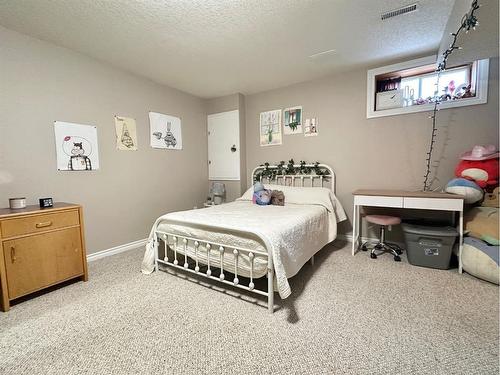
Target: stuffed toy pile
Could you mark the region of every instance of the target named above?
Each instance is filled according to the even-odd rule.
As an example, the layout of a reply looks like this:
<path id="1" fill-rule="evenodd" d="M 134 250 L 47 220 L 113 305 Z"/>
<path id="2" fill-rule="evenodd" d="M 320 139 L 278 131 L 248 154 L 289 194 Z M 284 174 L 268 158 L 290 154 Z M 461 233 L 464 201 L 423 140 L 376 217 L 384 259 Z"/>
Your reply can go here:
<path id="1" fill-rule="evenodd" d="M 285 197 L 282 191 L 275 190 L 265 189 L 264 185 L 260 182 L 256 182 L 254 185 L 254 193 L 252 199 L 253 203 L 260 205 L 275 205 L 284 206 L 285 201 Z"/>
<path id="2" fill-rule="evenodd" d="M 500 243 L 499 234 L 499 154 L 497 148 L 492 145 L 483 146 L 477 145 L 471 150 L 461 155 L 461 159 L 455 170 L 455 178 L 448 183 L 445 192 L 465 195 L 465 202 L 468 206 L 464 211 L 464 231 L 468 237 L 464 239 L 462 258 L 463 267 L 465 271 L 477 277 L 494 283 L 499 284 L 499 247 Z"/>

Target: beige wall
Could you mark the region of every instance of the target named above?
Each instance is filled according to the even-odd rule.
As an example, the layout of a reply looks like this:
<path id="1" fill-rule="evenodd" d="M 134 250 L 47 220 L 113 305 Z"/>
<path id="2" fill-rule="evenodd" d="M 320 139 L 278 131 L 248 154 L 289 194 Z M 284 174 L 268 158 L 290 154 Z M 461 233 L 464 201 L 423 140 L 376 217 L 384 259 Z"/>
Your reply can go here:
<path id="1" fill-rule="evenodd" d="M 226 201 L 232 201 L 241 196 L 245 189 L 247 176 L 246 171 L 246 130 L 245 123 L 246 119 L 245 114 L 245 97 L 241 94 L 235 94 L 211 99 L 206 101 L 206 106 L 207 114 L 212 114 L 236 110 L 239 110 L 240 144 L 240 181 L 222 181 L 226 187 Z M 209 181 L 209 187 L 210 185 L 211 181 Z"/>
<path id="2" fill-rule="evenodd" d="M 86 236 L 89 253 L 147 237 L 153 221 L 157 216 L 166 212 L 191 208 L 202 203 L 206 197 L 207 163 L 206 119 L 205 102 L 198 98 L 127 73 L 68 50 L 1 28 L 0 30 L 0 206 L 8 206 L 8 197 L 27 196 L 29 203 L 37 203 L 37 198 L 49 196 L 58 201 L 81 203 L 85 211 Z M 56 164 L 53 123 L 56 120 L 96 125 L 98 129 L 101 170 L 89 172 L 57 172 Z M 149 129 L 148 110 L 179 116 L 182 120 L 183 151 L 155 150 L 149 147 Z M 134 152 L 115 150 L 114 114 L 136 118 L 137 123 L 139 151 Z"/>
<path id="3" fill-rule="evenodd" d="M 352 192 L 359 188 L 385 188 L 418 190 L 422 188 L 425 161 L 431 126 L 428 112 L 371 119 L 366 119 L 366 68 L 246 97 L 247 153 L 247 171 L 249 180 L 252 168 L 266 161 L 273 162 L 293 158 L 297 160 L 318 161 L 332 165 L 337 177 L 337 193 L 349 216 L 352 215 Z M 438 128 L 439 132 L 435 155 L 440 164 L 434 186 L 443 186 L 451 178 L 460 153 L 471 148 L 474 144 L 495 143 L 498 147 L 498 59 L 493 59 L 490 66 L 489 98 L 487 104 L 443 110 L 439 112 Z M 318 117 L 319 136 L 306 138 L 302 135 L 284 136 L 283 146 L 259 147 L 259 112 L 285 108 L 293 105 L 303 105 L 304 117 Z M 350 223 L 344 223 L 340 229 L 345 232 L 350 231 Z"/>

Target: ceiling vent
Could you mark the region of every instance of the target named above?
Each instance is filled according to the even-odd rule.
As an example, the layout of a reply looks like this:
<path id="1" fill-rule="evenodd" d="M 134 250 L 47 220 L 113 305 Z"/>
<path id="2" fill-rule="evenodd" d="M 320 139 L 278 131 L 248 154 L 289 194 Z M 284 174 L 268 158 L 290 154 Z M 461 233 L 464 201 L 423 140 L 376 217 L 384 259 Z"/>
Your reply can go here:
<path id="1" fill-rule="evenodd" d="M 417 3 L 415 3 L 410 5 L 386 12 L 381 15 L 381 20 L 385 20 L 394 17 L 409 13 L 417 10 Z"/>

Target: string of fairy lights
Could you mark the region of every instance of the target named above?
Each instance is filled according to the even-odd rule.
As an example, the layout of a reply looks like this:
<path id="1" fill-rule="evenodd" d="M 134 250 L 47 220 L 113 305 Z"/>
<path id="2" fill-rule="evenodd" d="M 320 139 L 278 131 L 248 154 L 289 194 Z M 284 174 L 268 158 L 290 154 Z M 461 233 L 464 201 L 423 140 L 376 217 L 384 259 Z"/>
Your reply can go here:
<path id="1" fill-rule="evenodd" d="M 448 48 L 442 53 L 442 59 L 436 70 L 437 71 L 436 86 L 439 91 L 439 84 L 441 73 L 446 70 L 448 57 L 456 50 L 463 49 L 456 45 L 458 37 L 462 32 L 468 33 L 471 29 L 474 30 L 479 24 L 477 17 L 475 13 L 480 6 L 477 0 L 472 1 L 470 10 L 463 16 L 460 26 L 457 31 L 451 34 L 453 38 L 452 42 Z M 430 190 L 432 183 L 429 182 L 431 171 L 432 158 L 437 135 L 437 114 L 442 98 L 438 93 L 437 97 L 434 103 L 433 111 L 430 117 L 432 120 L 432 127 L 431 138 L 427 154 L 426 163 L 426 172 L 424 176 L 423 190 L 426 191 Z"/>

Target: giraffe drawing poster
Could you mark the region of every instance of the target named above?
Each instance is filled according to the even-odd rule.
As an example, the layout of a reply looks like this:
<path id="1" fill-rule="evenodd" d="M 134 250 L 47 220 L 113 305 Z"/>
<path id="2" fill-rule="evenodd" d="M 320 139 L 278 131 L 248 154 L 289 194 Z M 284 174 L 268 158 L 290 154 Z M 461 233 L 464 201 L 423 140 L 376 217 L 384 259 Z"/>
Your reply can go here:
<path id="1" fill-rule="evenodd" d="M 182 143 L 181 120 L 180 118 L 155 112 L 149 112 L 150 124 L 150 137 L 151 147 L 156 148 L 178 150 L 182 150 Z"/>
<path id="2" fill-rule="evenodd" d="M 137 136 L 136 123 L 134 119 L 120 116 L 115 116 L 116 143 L 117 150 L 128 151 L 135 151 L 138 149 L 137 144 Z"/>
<path id="3" fill-rule="evenodd" d="M 97 130 L 95 126 L 56 121 L 54 124 L 57 164 L 57 169 L 63 171 L 87 171 L 99 169 Z"/>

